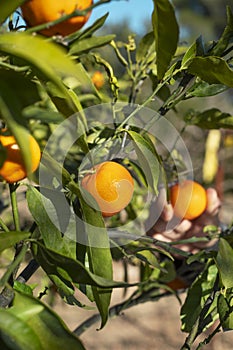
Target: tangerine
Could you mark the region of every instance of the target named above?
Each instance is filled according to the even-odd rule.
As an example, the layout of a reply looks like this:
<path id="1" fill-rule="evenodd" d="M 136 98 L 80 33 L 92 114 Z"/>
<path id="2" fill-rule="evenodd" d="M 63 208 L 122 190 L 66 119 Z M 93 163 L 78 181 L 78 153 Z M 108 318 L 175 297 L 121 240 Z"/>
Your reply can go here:
<path id="1" fill-rule="evenodd" d="M 97 203 L 104 217 L 111 216 L 119 212 L 126 207 L 129 203 L 131 201 L 134 189 L 134 182 L 132 176 L 126 168 L 120 164 L 113 161 L 107 161 L 96 165 L 91 169 L 91 173 L 86 174 L 82 180 L 81 185 L 87 191 L 93 196 Z"/>
<path id="2" fill-rule="evenodd" d="M 27 172 L 25 165 L 23 160 L 22 153 L 13 135 L 12 136 L 0 135 L 0 141 L 2 145 L 6 151 L 6 158 L 0 170 L 0 175 L 3 179 L 9 183 L 17 182 L 25 178 L 32 173 L 38 168 L 40 162 L 41 154 L 40 148 L 37 142 L 33 136 L 29 134 L 29 145 L 31 153 L 31 167 L 30 172 Z"/>
<path id="3" fill-rule="evenodd" d="M 173 290 L 176 291 L 181 289 L 185 289 L 189 287 L 189 284 L 183 279 L 179 277 L 175 277 L 174 279 L 167 283 L 165 284 L 168 286 Z"/>
<path id="4" fill-rule="evenodd" d="M 61 16 L 70 14 L 76 10 L 84 10 L 91 6 L 94 0 L 29 0 L 21 5 L 21 9 L 23 17 L 27 24 L 31 27 L 37 26 L 49 22 L 54 21 L 60 18 Z M 65 36 L 70 34 L 80 29 L 88 20 L 90 16 L 91 11 L 84 16 L 76 16 L 42 30 L 39 32 L 47 36 L 60 35 Z"/>
<path id="5" fill-rule="evenodd" d="M 175 185 L 170 188 L 170 200 L 173 207 L 175 216 L 186 219 L 191 220 L 195 219 L 199 216 L 205 211 L 207 204 L 207 197 L 206 190 L 198 183 L 194 181 L 190 180 L 186 180 L 182 182 Z"/>
<path id="6" fill-rule="evenodd" d="M 101 89 L 101 88 L 104 84 L 104 82 L 105 80 L 103 75 L 102 72 L 98 71 L 95 71 L 91 78 L 93 83 L 97 89 Z"/>

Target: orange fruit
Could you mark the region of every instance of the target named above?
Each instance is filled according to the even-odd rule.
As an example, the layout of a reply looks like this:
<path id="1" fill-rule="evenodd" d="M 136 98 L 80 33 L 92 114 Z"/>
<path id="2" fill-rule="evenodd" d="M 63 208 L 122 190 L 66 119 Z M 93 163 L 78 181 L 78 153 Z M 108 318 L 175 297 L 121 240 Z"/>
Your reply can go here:
<path id="1" fill-rule="evenodd" d="M 31 170 L 28 174 L 24 163 L 21 151 L 14 137 L 15 136 L 10 136 L 0 135 L 0 141 L 3 147 L 5 147 L 6 153 L 6 158 L 0 170 L 0 177 L 9 183 L 17 182 L 25 178 L 30 174 L 34 172 L 38 167 L 40 162 L 41 154 L 40 148 L 37 142 L 33 136 L 29 135 L 29 145 L 32 157 L 31 158 Z"/>
<path id="2" fill-rule="evenodd" d="M 81 182 L 81 186 L 86 190 L 93 196 L 97 203 L 103 216 L 111 216 L 119 212 L 128 205 L 132 198 L 133 193 L 134 189 L 134 182 L 132 177 L 128 170 L 123 166 L 113 161 L 107 161 L 94 166 L 91 170 L 92 173 L 89 173 L 85 175 Z"/>
<path id="3" fill-rule="evenodd" d="M 194 181 L 190 180 L 186 180 L 182 182 L 171 187 L 170 192 L 170 200 L 173 207 L 175 216 L 186 219 L 191 220 L 195 219 L 199 216 L 205 211 L 207 204 L 207 199 L 206 190 L 198 183 Z"/>
<path id="4" fill-rule="evenodd" d="M 105 80 L 103 75 L 102 72 L 99 71 L 95 71 L 91 78 L 93 83 L 97 89 L 100 89 L 104 84 Z"/>
<path id="5" fill-rule="evenodd" d="M 70 14 L 76 10 L 84 10 L 91 6 L 94 0 L 27 0 L 21 7 L 22 14 L 24 19 L 29 26 L 32 27 L 46 23 L 52 21 L 59 19 L 61 16 Z M 65 36 L 70 34 L 80 29 L 88 20 L 91 13 L 92 12 L 88 12 L 85 16 L 76 16 L 41 31 L 41 33 L 47 36 L 60 35 Z"/>
<path id="6" fill-rule="evenodd" d="M 189 287 L 189 284 L 181 278 L 179 277 L 174 278 L 171 282 L 166 283 L 172 290 L 177 291 L 175 290 L 185 289 Z"/>

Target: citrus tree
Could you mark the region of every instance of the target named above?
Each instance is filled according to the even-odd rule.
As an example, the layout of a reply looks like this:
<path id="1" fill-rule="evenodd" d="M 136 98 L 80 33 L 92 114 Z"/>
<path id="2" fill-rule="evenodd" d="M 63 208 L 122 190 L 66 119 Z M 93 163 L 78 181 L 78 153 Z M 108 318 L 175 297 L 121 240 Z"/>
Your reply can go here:
<path id="1" fill-rule="evenodd" d="M 179 296 L 179 291 L 185 289 L 186 297 L 181 309 L 182 331 L 188 334 L 182 349 L 190 349 L 199 335 L 212 326 L 212 332 L 198 347 L 206 345 L 219 330 L 233 329 L 232 296 L 233 281 L 232 276 L 233 265 L 232 226 L 207 225 L 201 237 L 193 236 L 184 241 L 166 242 L 156 239 L 149 233 L 160 216 L 163 208 L 151 211 L 151 204 L 155 203 L 162 190 L 166 191 L 176 209 L 177 185 L 183 181 L 195 190 L 185 189 L 179 200 L 177 215 L 181 221 L 189 209 L 189 219 L 194 220 L 206 209 L 206 193 L 204 188 L 193 181 L 192 160 L 182 136 L 187 126 L 193 125 L 204 130 L 217 130 L 232 129 L 232 114 L 213 105 L 208 109 L 193 109 L 180 116 L 177 130 L 168 114 L 175 115 L 177 106 L 188 100 L 196 100 L 217 95 L 233 87 L 232 55 L 233 27 L 233 15 L 230 6 L 226 10 L 226 26 L 219 39 L 206 43 L 201 36 L 187 45 L 179 44 L 179 26 L 174 8 L 169 0 L 155 0 L 151 19 L 152 29 L 137 42 L 132 34 L 126 42 L 118 42 L 114 34 L 99 35 L 97 31 L 105 25 L 107 14 L 88 26 L 89 12 L 111 0 L 87 1 L 73 1 L 71 8 L 57 1 L 40 1 L 10 0 L 0 4 L 0 87 L 1 147 L 0 168 L 2 199 L 0 246 L 3 264 L 0 282 L 0 343 L 2 349 L 61 349 L 68 346 L 72 349 L 85 349 L 79 336 L 91 325 L 99 320 L 99 328 L 103 328 L 112 316 L 120 314 L 125 309 L 147 301 L 156 301 L 169 295 Z M 77 289 L 84 294 L 91 304 L 96 306 L 98 314 L 70 331 L 60 317 L 41 299 L 46 292 L 42 290 L 38 298 L 29 280 L 40 267 L 65 303 L 78 307 L 86 307 L 76 296 Z M 126 279 L 115 282 L 113 275 L 113 260 L 123 260 L 126 266 L 135 263 L 140 271 L 138 281 L 133 284 Z M 118 305 L 110 305 L 113 288 L 128 288 L 134 286 L 134 292 Z M 22 221 L 18 206 L 18 195 L 23 189 L 30 214 L 29 222 Z M 120 76 L 104 55 L 104 49 L 110 47 L 124 69 L 124 74 Z M 198 252 L 193 253 L 180 249 L 181 244 L 199 243 L 204 243 Z M 184 272 L 192 277 L 181 284 Z M 5 215 L 5 209 L 10 204 L 11 217 Z M 177 268 L 177 256 L 182 265 L 182 269 Z"/>

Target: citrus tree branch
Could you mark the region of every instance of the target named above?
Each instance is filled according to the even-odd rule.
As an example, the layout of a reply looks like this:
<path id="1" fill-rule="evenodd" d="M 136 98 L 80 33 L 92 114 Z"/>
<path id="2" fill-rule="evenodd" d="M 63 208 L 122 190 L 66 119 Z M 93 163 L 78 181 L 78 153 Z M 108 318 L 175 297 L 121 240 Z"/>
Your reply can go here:
<path id="1" fill-rule="evenodd" d="M 152 290 L 147 291 L 149 292 L 144 292 L 137 297 L 131 297 L 125 301 L 116 305 L 115 305 L 109 309 L 109 318 L 113 318 L 114 316 L 118 316 L 125 310 L 142 303 L 149 301 L 155 301 L 161 299 L 161 298 L 171 294 L 172 293 L 166 292 L 162 292 L 156 291 L 153 295 Z M 75 335 L 79 336 L 83 333 L 89 328 L 101 319 L 99 314 L 96 314 L 89 318 L 76 328 L 73 332 Z"/>
<path id="2" fill-rule="evenodd" d="M 20 282 L 21 283 L 26 283 L 39 267 L 39 264 L 37 263 L 35 259 L 32 259 L 22 272 L 20 274 L 17 278 L 16 281 Z M 27 250 L 27 246 L 25 245 L 18 256 L 17 257 L 8 269 L 2 278 L 1 277 L 0 285 L 5 284 L 6 281 L 8 281 L 12 274 L 15 269 L 22 260 L 22 259 L 25 255 Z M 8 286 L 6 286 L 0 294 L 0 307 L 5 308 L 12 302 L 14 295 L 13 288 Z"/>
<path id="3" fill-rule="evenodd" d="M 32 275 L 36 272 L 40 265 L 38 263 L 35 259 L 32 259 L 25 268 L 16 279 L 18 282 L 25 283 L 29 280 Z"/>
<path id="4" fill-rule="evenodd" d="M 4 275 L 2 277 L 0 281 L 0 286 L 2 286 L 6 285 L 16 269 L 17 269 L 19 265 L 23 259 L 26 253 L 28 248 L 27 244 L 24 244 L 18 255 L 16 256 L 14 260 L 8 268 Z M 4 288 L 0 294 L 0 307 L 6 308 L 11 302 L 13 300 L 14 294 L 12 287 L 13 286 L 13 282 L 12 280 L 12 285 L 10 288 L 9 285 Z"/>
<path id="5" fill-rule="evenodd" d="M 196 339 L 203 331 L 206 327 L 205 318 L 208 313 L 213 301 L 218 288 L 219 283 L 219 279 L 217 277 L 214 285 L 213 290 L 213 291 L 209 297 L 207 299 L 194 325 L 193 326 L 191 331 L 185 340 L 185 341 L 181 349 L 181 350 L 185 350 L 190 349 L 192 345 Z M 197 349 L 201 349 L 201 348 L 205 343 L 205 345 L 210 342 L 210 341 L 217 332 L 220 326 L 216 326 L 218 327 L 213 331 L 213 333 L 208 336 L 204 341 L 200 343 Z"/>
<path id="6" fill-rule="evenodd" d="M 12 210 L 13 217 L 15 228 L 16 231 L 20 231 L 20 223 L 18 209 L 17 199 L 16 194 L 16 190 L 18 186 L 17 184 L 13 183 L 14 184 L 9 184 L 10 195 Z"/>
<path id="7" fill-rule="evenodd" d="M 3 231 L 7 232 L 11 231 L 9 229 L 2 219 L 1 217 L 0 220 L 0 227 L 1 227 Z"/>

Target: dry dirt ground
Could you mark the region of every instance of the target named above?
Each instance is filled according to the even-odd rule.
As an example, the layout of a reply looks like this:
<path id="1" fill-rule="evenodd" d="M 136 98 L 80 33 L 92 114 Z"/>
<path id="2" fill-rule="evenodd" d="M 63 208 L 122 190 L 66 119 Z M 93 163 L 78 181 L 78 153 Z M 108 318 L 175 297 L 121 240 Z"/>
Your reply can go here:
<path id="1" fill-rule="evenodd" d="M 109 320 L 106 326 L 101 330 L 97 330 L 99 324 L 98 322 L 85 331 L 80 337 L 84 344 L 87 350 L 145 350 L 179 350 L 183 344 L 186 334 L 182 333 L 180 329 L 179 311 L 180 307 L 178 300 L 175 296 L 170 296 L 155 302 L 149 302 L 135 306 L 127 310 L 121 315 Z M 58 299 L 55 304 L 55 309 L 72 331 L 80 324 L 95 312 L 85 310 L 71 306 L 66 305 Z M 219 333 L 210 344 L 205 346 L 202 350 L 232 350 L 233 346 L 233 332 Z M 116 304 L 122 301 L 122 290 L 116 290 L 113 292 L 112 305 Z M 120 278 L 122 271 L 121 264 L 114 264 L 115 278 Z M 137 272 L 133 266 L 130 272 L 133 281 Z M 185 292 L 181 296 L 182 301 L 185 297 Z"/>

